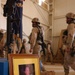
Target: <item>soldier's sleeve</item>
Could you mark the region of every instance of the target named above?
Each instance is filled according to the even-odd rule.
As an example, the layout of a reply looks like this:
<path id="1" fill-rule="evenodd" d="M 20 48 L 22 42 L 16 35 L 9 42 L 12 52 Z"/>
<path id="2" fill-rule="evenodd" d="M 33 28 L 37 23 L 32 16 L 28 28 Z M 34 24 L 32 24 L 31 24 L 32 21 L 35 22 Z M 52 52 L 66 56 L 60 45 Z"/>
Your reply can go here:
<path id="1" fill-rule="evenodd" d="M 37 39 L 38 29 L 37 28 L 33 28 L 32 31 L 31 40 L 30 41 L 31 47 L 32 49 L 35 45 Z"/>

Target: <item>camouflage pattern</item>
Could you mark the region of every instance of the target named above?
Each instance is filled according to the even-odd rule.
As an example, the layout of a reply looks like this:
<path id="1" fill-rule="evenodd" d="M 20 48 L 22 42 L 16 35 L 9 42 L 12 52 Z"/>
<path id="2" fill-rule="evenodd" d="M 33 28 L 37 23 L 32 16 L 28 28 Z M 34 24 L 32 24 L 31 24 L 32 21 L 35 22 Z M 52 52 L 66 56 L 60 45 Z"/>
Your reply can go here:
<path id="1" fill-rule="evenodd" d="M 68 13 L 66 16 L 66 21 L 69 21 L 67 28 L 68 34 L 67 42 L 67 46 L 70 48 L 72 48 L 72 44 L 75 36 L 75 25 L 74 20 L 75 14 L 71 13 Z M 68 20 L 68 18 L 69 18 L 69 19 Z"/>
<path id="2" fill-rule="evenodd" d="M 68 24 L 67 29 L 68 33 L 66 42 L 65 47 L 66 45 L 65 49 L 64 60 L 64 67 L 65 75 L 69 75 L 69 66 L 73 69 L 75 70 L 75 23 L 71 20 L 75 20 L 74 19 L 75 14 L 71 13 L 68 13 L 66 16 L 66 20 L 68 21 L 67 24 Z M 70 21 L 70 22 L 69 23 L 69 21 Z"/>
<path id="3" fill-rule="evenodd" d="M 69 75 L 69 65 L 74 71 L 75 69 L 75 55 L 73 58 L 70 54 L 70 52 L 65 52 L 64 61 L 64 69 L 65 75 Z"/>
<path id="4" fill-rule="evenodd" d="M 42 42 L 38 41 L 37 40 L 38 33 L 39 31 L 37 27 L 33 27 L 32 32 L 31 39 L 30 40 L 31 48 L 33 48 L 33 54 L 38 54 L 40 57 L 40 51 L 42 50 L 41 45 L 38 44 Z"/>
<path id="5" fill-rule="evenodd" d="M 29 38 L 30 46 L 31 44 L 30 52 L 34 54 L 37 54 L 41 60 L 41 55 L 40 52 L 42 49 L 42 45 L 41 47 L 42 41 L 44 39 L 41 40 L 40 36 L 41 38 L 41 36 L 38 35 L 42 34 L 41 35 L 43 35 L 42 32 L 43 34 L 43 31 L 40 25 L 39 26 L 40 23 L 38 18 L 33 18 L 32 21 L 32 27 L 33 27 Z M 43 65 L 41 65 L 42 63 L 40 59 L 40 69 L 42 70 L 46 70 L 45 69 Z M 44 37 L 42 36 L 42 38 Z M 43 69 L 41 69 L 41 68 L 42 68 Z"/>
<path id="6" fill-rule="evenodd" d="M 31 51 L 32 49 L 33 54 L 38 54 L 40 58 L 40 51 L 42 50 L 42 46 L 41 46 L 43 42 L 42 43 L 43 37 L 43 30 L 41 26 L 40 25 L 39 19 L 35 17 L 35 18 L 32 19 L 32 27 L 33 27 L 30 37 Z"/>
<path id="7" fill-rule="evenodd" d="M 0 57 L 3 57 L 3 51 L 6 44 L 6 33 L 4 32 L 5 31 L 1 29 L 0 32 Z"/>
<path id="8" fill-rule="evenodd" d="M 72 44 L 75 36 L 75 24 L 73 23 L 72 23 L 67 26 L 68 34 L 67 44 L 71 46 L 72 48 Z"/>

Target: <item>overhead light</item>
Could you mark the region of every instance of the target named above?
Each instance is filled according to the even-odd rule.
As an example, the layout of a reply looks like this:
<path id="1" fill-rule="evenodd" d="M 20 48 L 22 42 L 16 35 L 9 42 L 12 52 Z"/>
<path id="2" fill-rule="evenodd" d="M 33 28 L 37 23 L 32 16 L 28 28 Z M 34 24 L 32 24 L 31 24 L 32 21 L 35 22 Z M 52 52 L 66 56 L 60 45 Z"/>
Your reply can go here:
<path id="1" fill-rule="evenodd" d="M 42 3 L 42 0 L 39 0 L 39 5 L 43 4 Z"/>
<path id="2" fill-rule="evenodd" d="M 39 0 L 39 5 L 43 4 L 41 3 L 45 1 L 46 0 Z"/>

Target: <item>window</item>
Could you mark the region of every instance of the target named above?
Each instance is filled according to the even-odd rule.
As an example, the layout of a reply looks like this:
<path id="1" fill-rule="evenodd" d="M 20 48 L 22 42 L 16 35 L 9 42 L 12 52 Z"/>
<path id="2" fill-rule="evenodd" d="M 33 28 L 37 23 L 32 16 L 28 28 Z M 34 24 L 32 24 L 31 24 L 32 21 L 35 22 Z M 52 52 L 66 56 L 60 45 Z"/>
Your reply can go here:
<path id="1" fill-rule="evenodd" d="M 47 10 L 48 10 L 48 2 L 47 4 L 45 0 L 37 0 L 37 1 L 39 5 Z"/>

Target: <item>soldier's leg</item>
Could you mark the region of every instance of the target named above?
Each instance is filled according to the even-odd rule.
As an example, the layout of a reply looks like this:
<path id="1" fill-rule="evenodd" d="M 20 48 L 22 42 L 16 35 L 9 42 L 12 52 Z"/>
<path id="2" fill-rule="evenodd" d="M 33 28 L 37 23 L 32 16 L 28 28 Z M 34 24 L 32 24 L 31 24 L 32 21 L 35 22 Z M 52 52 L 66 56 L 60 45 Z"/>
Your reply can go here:
<path id="1" fill-rule="evenodd" d="M 75 70 L 75 57 L 70 58 L 74 60 L 72 61 L 71 59 L 71 64 L 70 65 L 73 70 Z"/>
<path id="2" fill-rule="evenodd" d="M 69 65 L 67 61 L 66 53 L 65 52 L 64 62 L 64 66 L 63 64 L 64 68 L 65 75 L 69 75 Z"/>
<path id="3" fill-rule="evenodd" d="M 69 75 L 69 67 L 65 65 L 64 68 L 65 75 Z"/>

